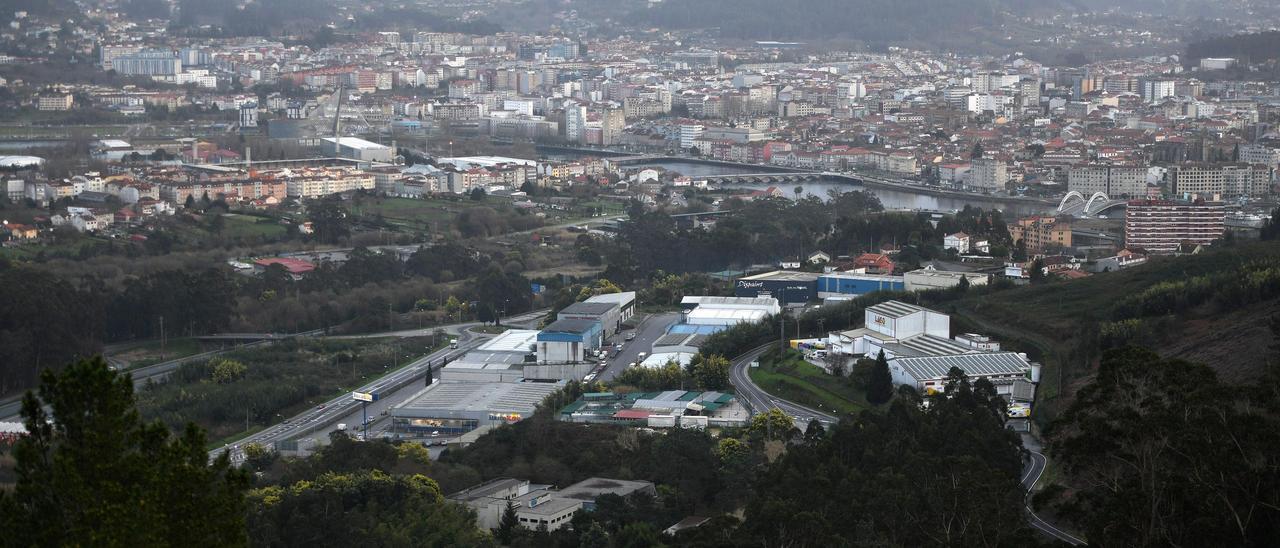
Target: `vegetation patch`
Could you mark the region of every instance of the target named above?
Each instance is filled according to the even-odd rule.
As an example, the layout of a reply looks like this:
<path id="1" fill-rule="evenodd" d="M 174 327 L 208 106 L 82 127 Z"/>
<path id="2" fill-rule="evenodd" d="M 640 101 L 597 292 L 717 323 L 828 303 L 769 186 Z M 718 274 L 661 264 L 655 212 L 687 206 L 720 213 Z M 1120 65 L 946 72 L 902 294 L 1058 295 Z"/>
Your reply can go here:
<path id="1" fill-rule="evenodd" d="M 771 350 L 760 358 L 760 366 L 749 370 L 751 380 L 770 394 L 823 411 L 836 411 L 842 414 L 854 414 L 868 407 L 864 389 L 855 386 L 851 378 L 830 376 L 820 368 L 804 360 L 799 352 L 788 349 L 780 360 L 777 350 Z"/>

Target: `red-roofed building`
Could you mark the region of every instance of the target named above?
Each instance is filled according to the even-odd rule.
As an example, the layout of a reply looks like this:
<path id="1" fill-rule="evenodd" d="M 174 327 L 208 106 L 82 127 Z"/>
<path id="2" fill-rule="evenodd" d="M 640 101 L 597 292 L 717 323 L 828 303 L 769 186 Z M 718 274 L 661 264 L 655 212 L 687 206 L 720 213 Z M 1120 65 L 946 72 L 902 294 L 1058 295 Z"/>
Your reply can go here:
<path id="1" fill-rule="evenodd" d="M 870 274 L 891 274 L 894 270 L 896 265 L 887 255 L 876 253 L 865 253 L 854 259 L 854 267 L 866 269 L 866 272 Z"/>
<path id="2" fill-rule="evenodd" d="M 268 266 L 275 264 L 283 266 L 286 270 L 295 280 L 300 278 L 304 275 L 315 270 L 315 265 L 307 261 L 294 258 L 286 258 L 274 257 L 254 260 L 255 272 L 260 274 L 264 272 Z"/>
<path id="3" fill-rule="evenodd" d="M 616 412 L 612 417 L 616 420 L 647 420 L 651 413 L 649 410 L 633 409 L 625 409 Z"/>

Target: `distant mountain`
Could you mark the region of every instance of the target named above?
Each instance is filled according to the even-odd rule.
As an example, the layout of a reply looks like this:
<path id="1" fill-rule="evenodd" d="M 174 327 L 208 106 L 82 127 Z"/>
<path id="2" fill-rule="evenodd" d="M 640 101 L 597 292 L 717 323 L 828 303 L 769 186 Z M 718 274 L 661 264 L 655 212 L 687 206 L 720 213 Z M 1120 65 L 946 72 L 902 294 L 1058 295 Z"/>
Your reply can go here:
<path id="1" fill-rule="evenodd" d="M 718 27 L 724 37 L 760 40 L 789 40 L 854 39 L 873 44 L 908 42 L 953 43 L 976 39 L 972 33 L 985 33 L 1000 26 L 1010 14 L 1041 13 L 1060 5 L 1059 1 L 1033 2 L 1024 0 L 674 0 L 668 0 L 637 15 L 655 27 L 676 29 Z"/>

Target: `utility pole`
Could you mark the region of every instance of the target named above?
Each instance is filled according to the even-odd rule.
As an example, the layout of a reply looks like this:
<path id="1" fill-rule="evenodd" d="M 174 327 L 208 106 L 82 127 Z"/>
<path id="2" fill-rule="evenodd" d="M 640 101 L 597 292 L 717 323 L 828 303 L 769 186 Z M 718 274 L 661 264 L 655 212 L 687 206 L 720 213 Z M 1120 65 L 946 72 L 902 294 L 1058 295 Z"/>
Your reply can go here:
<path id="1" fill-rule="evenodd" d="M 785 317 L 781 314 L 779 315 L 780 325 L 780 355 L 785 352 L 786 347 L 785 324 Z"/>
<path id="2" fill-rule="evenodd" d="M 165 355 L 166 348 L 166 344 L 164 328 L 164 318 L 161 314 L 159 317 L 159 324 L 161 343 L 161 358 L 163 359 Z"/>

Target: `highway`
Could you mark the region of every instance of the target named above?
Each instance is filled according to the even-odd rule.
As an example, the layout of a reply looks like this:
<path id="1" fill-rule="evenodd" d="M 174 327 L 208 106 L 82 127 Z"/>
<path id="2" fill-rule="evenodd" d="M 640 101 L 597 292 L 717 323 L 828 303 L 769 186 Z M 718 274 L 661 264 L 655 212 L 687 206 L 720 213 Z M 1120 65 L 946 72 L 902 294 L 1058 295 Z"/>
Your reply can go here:
<path id="1" fill-rule="evenodd" d="M 1048 536 L 1074 546 L 1087 545 L 1086 541 L 1076 537 L 1045 521 L 1038 516 L 1031 507 L 1030 500 L 1036 484 L 1042 476 L 1047 463 L 1047 458 L 1041 452 L 1040 441 L 1028 433 L 1022 433 L 1023 446 L 1027 449 L 1029 458 L 1025 465 L 1024 472 L 1021 482 L 1026 490 L 1024 501 L 1025 509 L 1028 515 L 1028 522 L 1034 528 Z"/>
<path id="2" fill-rule="evenodd" d="M 756 348 L 737 358 L 731 363 L 730 379 L 740 400 L 754 413 L 762 413 L 775 408 L 779 409 L 793 417 L 797 426 L 803 430 L 811 420 L 816 419 L 825 426 L 830 426 L 838 422 L 839 418 L 833 415 L 819 411 L 773 396 L 754 384 L 749 375 L 749 364 L 775 345 L 776 342 Z"/>
<path id="3" fill-rule="evenodd" d="M 369 407 L 378 411 L 369 410 L 371 418 L 376 418 L 382 409 L 394 404 L 392 394 L 411 394 L 417 390 L 405 391 L 399 390 L 425 377 L 428 368 L 436 370 L 447 361 L 451 361 L 483 343 L 487 336 L 473 334 L 469 331 L 463 331 L 459 339 L 459 349 L 445 348 L 417 359 L 409 364 L 365 385 L 343 393 L 315 408 L 311 408 L 259 432 L 210 452 L 210 459 L 215 458 L 224 451 L 230 451 L 232 462 L 238 464 L 244 461 L 243 447 L 250 443 L 257 443 L 270 448 L 278 442 L 299 438 L 312 434 L 324 435 L 336 424 L 360 413 L 360 403 L 352 398 L 351 392 L 375 393 L 389 396 Z M 359 426 L 359 420 L 347 423 L 353 431 Z"/>

